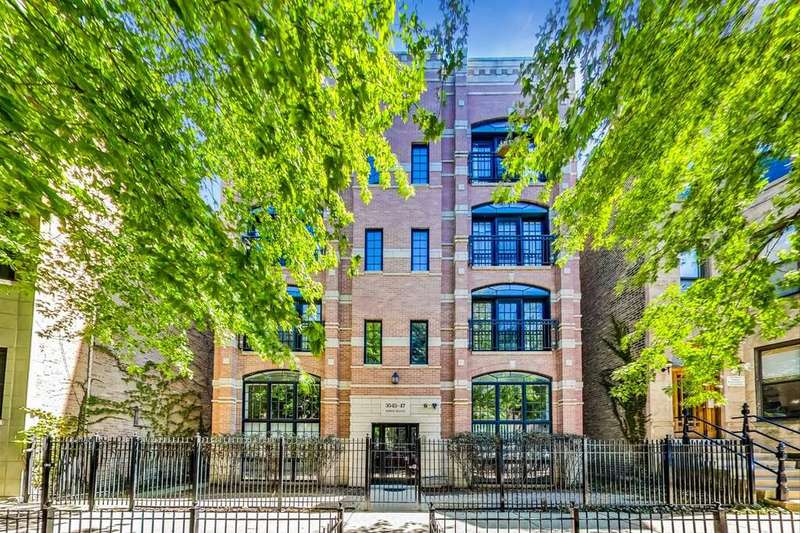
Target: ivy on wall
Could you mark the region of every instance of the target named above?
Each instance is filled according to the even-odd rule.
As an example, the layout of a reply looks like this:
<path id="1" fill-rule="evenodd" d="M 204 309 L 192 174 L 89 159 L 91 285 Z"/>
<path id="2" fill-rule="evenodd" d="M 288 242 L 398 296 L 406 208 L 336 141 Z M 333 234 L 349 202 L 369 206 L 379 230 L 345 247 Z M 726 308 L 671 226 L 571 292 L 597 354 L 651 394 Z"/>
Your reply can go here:
<path id="1" fill-rule="evenodd" d="M 150 360 L 139 366 L 126 366 L 119 357 L 108 350 L 104 349 L 115 361 L 122 375 L 122 380 L 127 386 L 127 393 L 122 399 L 116 400 L 93 395 L 88 396 L 86 402 L 86 416 L 88 428 L 108 418 L 115 418 L 129 419 L 137 409 L 140 417 L 139 423 L 151 433 L 160 436 L 188 436 L 205 432 L 208 428 L 204 427 L 202 416 L 203 407 L 201 395 L 191 383 L 191 378 L 171 372 L 163 366 Z"/>
<path id="2" fill-rule="evenodd" d="M 627 325 L 612 315 L 611 320 L 613 331 L 611 338 L 602 337 L 602 341 L 609 349 L 612 354 L 619 360 L 620 364 L 603 372 L 602 383 L 610 399 L 614 415 L 618 422 L 624 438 L 629 442 L 636 443 L 644 441 L 646 437 L 646 427 L 648 419 L 646 411 L 647 394 L 643 393 L 622 397 L 611 393 L 619 383 L 614 376 L 615 371 L 634 361 L 636 357 L 629 343 L 625 342 L 625 338 L 630 333 Z"/>

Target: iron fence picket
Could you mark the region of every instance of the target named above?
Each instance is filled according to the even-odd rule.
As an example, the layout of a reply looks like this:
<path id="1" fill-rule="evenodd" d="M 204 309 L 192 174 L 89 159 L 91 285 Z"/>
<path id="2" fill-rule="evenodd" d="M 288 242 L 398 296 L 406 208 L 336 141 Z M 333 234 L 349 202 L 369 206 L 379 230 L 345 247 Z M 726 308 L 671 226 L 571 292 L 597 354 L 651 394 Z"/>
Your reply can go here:
<path id="1" fill-rule="evenodd" d="M 411 444 L 389 446 L 367 439 L 354 439 L 233 435 L 191 438 L 157 437 L 134 439 L 126 437 L 84 437 L 51 439 L 50 499 L 54 504 L 87 504 L 92 487 L 96 506 L 169 506 L 173 505 L 303 507 L 343 504 L 350 507 L 368 504 L 404 503 L 442 507 L 484 509 L 508 507 L 517 509 L 574 505 L 631 506 L 672 504 L 702 506 L 747 503 L 749 498 L 747 444 L 739 441 L 673 440 L 633 443 L 547 435 L 480 439 L 421 439 Z M 30 500 L 37 501 L 41 489 L 43 441 L 34 441 L 30 452 L 32 467 L 29 485 Z"/>

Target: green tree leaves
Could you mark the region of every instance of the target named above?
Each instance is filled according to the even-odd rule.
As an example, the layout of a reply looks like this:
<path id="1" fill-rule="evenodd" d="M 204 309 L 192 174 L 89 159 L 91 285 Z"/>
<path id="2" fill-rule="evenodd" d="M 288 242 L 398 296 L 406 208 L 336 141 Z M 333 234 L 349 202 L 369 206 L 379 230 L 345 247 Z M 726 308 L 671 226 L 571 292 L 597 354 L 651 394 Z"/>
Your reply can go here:
<path id="1" fill-rule="evenodd" d="M 779 298 L 775 286 L 776 271 L 790 265 L 782 286 L 797 285 L 798 240 L 793 236 L 779 260 L 764 252 L 798 221 L 800 197 L 796 167 L 782 182 L 767 186 L 764 163 L 767 157 L 788 158 L 800 153 L 800 99 L 797 88 L 800 77 L 800 6 L 791 0 L 674 3 L 621 1 L 571 2 L 567 10 L 553 13 L 521 81 L 527 101 L 512 120 L 520 129 L 507 154 L 508 168 L 543 170 L 548 177 L 561 176 L 561 168 L 580 153 L 584 170 L 576 186 L 560 194 L 555 203 L 560 237 L 556 243 L 563 257 L 588 245 L 600 248 L 621 247 L 637 270 L 628 283 L 641 284 L 655 281 L 661 274 L 677 267 L 679 253 L 695 249 L 701 259 L 712 263 L 712 278 L 698 281 L 683 294 L 675 286 L 650 306 L 632 337 L 648 334 L 648 346 L 638 359 L 617 371 L 615 394 L 624 399 L 640 394 L 670 354 L 683 362 L 688 405 L 722 399 L 717 387 L 722 370 L 740 367 L 738 349 L 743 338 L 755 332 L 772 339 L 797 322 L 797 298 Z M 513 197 L 530 181 L 524 180 L 501 193 Z M 753 206 L 760 195 L 771 197 L 774 207 Z"/>
<path id="2" fill-rule="evenodd" d="M 51 310 L 61 329 L 74 328 L 126 353 L 157 348 L 177 368 L 186 368 L 190 356 L 184 333 L 189 326 L 246 334 L 257 349 L 289 364 L 289 352 L 278 342 L 277 329 L 299 325 L 279 261 L 310 302 L 322 297 L 318 274 L 336 265 L 339 245 L 347 245 L 343 230 L 353 219 L 339 193 L 355 178 L 368 198 L 366 157 L 371 154 L 387 177 L 394 171 L 402 195 L 412 194 L 407 180 L 383 135 L 397 117 L 408 121 L 416 111 L 427 134 L 436 135 L 437 122 L 416 107 L 425 88 L 424 67 L 430 45 L 440 41 L 414 21 L 395 26 L 395 3 L 389 0 L 320 2 L 294 1 L 224 2 L 85 0 L 77 2 L 10 2 L 0 6 L 0 209 L 0 263 L 12 263 L 21 287 L 53 294 L 63 305 Z M 225 183 L 220 209 L 209 209 L 198 190 L 210 177 Z M 402 58 L 391 51 L 397 37 L 409 51 Z M 257 232 L 258 239 L 241 239 L 246 232 Z M 270 211 L 256 217 L 254 206 Z"/>

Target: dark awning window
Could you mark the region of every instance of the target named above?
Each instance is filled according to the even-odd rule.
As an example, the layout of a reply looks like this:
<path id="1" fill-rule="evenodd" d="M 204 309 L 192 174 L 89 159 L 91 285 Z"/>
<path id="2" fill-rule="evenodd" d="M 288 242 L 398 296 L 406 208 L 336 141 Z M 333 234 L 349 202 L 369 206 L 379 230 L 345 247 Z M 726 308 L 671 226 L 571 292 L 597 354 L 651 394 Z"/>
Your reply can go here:
<path id="1" fill-rule="evenodd" d="M 479 123 L 472 126 L 472 133 L 503 134 L 509 131 L 508 121 L 504 119 L 490 122 Z"/>
<path id="2" fill-rule="evenodd" d="M 522 202 L 517 203 L 503 204 L 486 204 L 474 207 L 472 211 L 472 216 L 519 215 L 547 215 L 548 210 L 544 207 L 535 204 Z"/>
<path id="3" fill-rule="evenodd" d="M 549 297 L 549 291 L 537 287 L 519 284 L 499 284 L 475 290 L 471 293 L 473 297 L 521 297 L 536 298 Z"/>

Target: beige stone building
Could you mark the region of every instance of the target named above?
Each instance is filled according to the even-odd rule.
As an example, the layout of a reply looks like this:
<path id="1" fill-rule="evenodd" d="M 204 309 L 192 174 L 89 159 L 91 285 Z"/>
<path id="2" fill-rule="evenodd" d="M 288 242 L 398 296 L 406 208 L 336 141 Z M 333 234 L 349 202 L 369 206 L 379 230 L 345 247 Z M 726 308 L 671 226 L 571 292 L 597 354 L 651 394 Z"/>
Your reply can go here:
<path id="1" fill-rule="evenodd" d="M 581 255 L 582 310 L 584 325 L 584 399 L 587 406 L 584 411 L 585 432 L 588 436 L 598 438 L 621 438 L 623 433 L 604 383 L 606 373 L 622 364 L 604 341 L 615 339 L 613 318 L 629 326 L 640 318 L 646 305 L 660 295 L 671 283 L 686 286 L 696 279 L 713 273 L 714 264 L 699 264 L 695 255 L 691 252 L 681 255 L 679 268 L 661 275 L 658 281 L 641 288 L 628 290 L 618 297 L 613 293 L 617 282 L 625 276 L 627 267 L 620 251 L 587 251 Z M 756 335 L 747 338 L 740 347 L 739 356 L 744 365 L 741 374 L 727 372 L 720 377 L 719 386 L 727 401 L 724 405 L 708 405 L 692 409 L 692 415 L 712 423 L 706 425 L 698 420 L 692 422 L 692 439 L 702 432 L 713 438 L 729 438 L 733 436 L 712 426 L 718 426 L 732 432 L 740 432 L 742 425 L 741 415 L 743 404 L 748 403 L 751 413 L 796 430 L 800 430 L 800 328 L 795 327 L 779 339 L 766 340 Z M 680 387 L 682 372 L 679 359 L 657 374 L 650 386 L 645 410 L 647 439 L 682 434 L 682 405 Z M 755 203 L 746 210 L 747 217 L 757 218 L 773 208 L 771 199 L 787 185 L 786 171 L 792 163 L 783 161 L 784 170 L 770 167 L 769 182 Z M 800 448 L 800 437 L 766 422 L 755 422 L 755 428 Z M 772 245 L 767 253 L 777 259 L 779 250 L 788 247 L 788 232 Z M 774 486 L 773 477 L 761 471 L 759 481 L 765 489 Z M 795 470 L 790 476 L 790 486 L 800 491 L 800 474 Z M 765 446 L 776 447 L 777 441 L 756 435 Z M 784 298 L 797 298 L 797 291 L 785 291 Z M 634 353 L 642 349 L 642 345 L 633 347 Z M 766 454 L 763 460 L 770 462 L 773 458 Z M 674 394 L 667 393 L 668 388 L 675 390 Z M 794 270 L 798 265 L 786 265 Z"/>
<path id="2" fill-rule="evenodd" d="M 0 388 L 0 497 L 20 495 L 24 465 L 24 440 L 20 432 L 36 424 L 39 419 L 27 413 L 26 409 L 41 411 L 70 420 L 80 414 L 88 390 L 99 403 L 87 418 L 88 431 L 99 434 L 144 435 L 154 432 L 153 421 L 171 416 L 170 412 L 153 412 L 158 406 L 132 392 L 136 386 L 122 364 L 110 353 L 99 346 L 94 346 L 90 353 L 88 343 L 75 331 L 50 332 L 53 321 L 44 310 L 51 309 L 57 297 L 40 293 L 31 295 L 16 288 L 14 272 L 8 267 L 0 265 Z M 186 417 L 172 415 L 169 429 L 191 433 L 208 430 L 210 426 L 210 381 L 213 341 L 209 333 L 189 332 L 191 346 L 195 354 L 192 379 L 176 379 L 164 393 L 181 398 L 182 406 L 195 406 Z M 55 224 L 43 223 L 40 230 L 53 240 L 58 230 Z M 139 365 L 160 360 L 157 354 L 143 354 L 136 359 Z"/>

